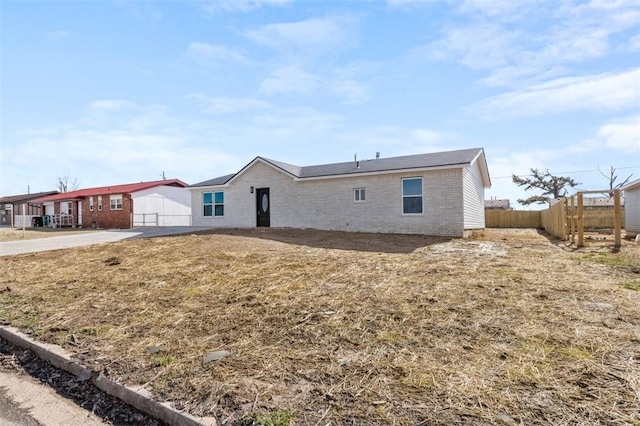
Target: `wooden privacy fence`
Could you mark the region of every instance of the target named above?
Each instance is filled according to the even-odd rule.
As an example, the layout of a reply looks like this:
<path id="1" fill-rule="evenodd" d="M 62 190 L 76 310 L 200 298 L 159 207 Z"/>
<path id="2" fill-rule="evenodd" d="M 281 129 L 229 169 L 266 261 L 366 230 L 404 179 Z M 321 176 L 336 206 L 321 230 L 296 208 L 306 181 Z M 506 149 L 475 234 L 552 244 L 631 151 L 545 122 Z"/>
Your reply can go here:
<path id="1" fill-rule="evenodd" d="M 529 211 L 507 210 L 487 210 L 485 213 L 485 226 L 488 228 L 539 228 L 542 226 L 541 215 L 541 211 Z"/>
<path id="2" fill-rule="evenodd" d="M 566 208 L 562 202 L 558 202 L 548 209 L 540 211 L 496 210 L 489 210 L 485 211 L 485 226 L 488 228 L 543 228 L 549 233 L 560 238 L 564 238 L 566 225 Z M 614 206 L 609 208 L 589 209 L 585 209 L 583 217 L 585 230 L 589 229 L 598 230 L 615 228 L 614 211 Z M 621 212 L 621 222 L 624 223 L 624 209 Z"/>
<path id="3" fill-rule="evenodd" d="M 549 207 L 548 209 L 541 211 L 541 218 L 542 226 L 546 232 L 556 237 L 564 239 L 566 235 L 566 209 L 565 205 L 566 199 Z"/>
<path id="4" fill-rule="evenodd" d="M 590 209 L 584 208 L 584 195 L 608 193 L 608 191 L 581 191 L 572 196 L 560 200 L 544 211 L 490 210 L 485 210 L 485 227 L 490 228 L 544 228 L 547 233 L 575 244 L 580 247 L 584 245 L 584 230 L 613 230 L 616 247 L 621 244 L 621 227 L 624 222 L 624 212 L 621 207 L 619 190 L 614 190 L 614 206 L 601 208 Z"/>
<path id="5" fill-rule="evenodd" d="M 581 191 L 574 195 L 565 198 L 542 212 L 542 226 L 549 234 L 568 241 L 580 247 L 584 246 L 584 229 L 613 229 L 614 235 L 614 245 L 618 247 L 621 245 L 621 231 L 623 220 L 623 213 L 620 200 L 620 190 L 616 189 L 614 193 L 614 204 L 613 209 L 605 210 L 590 210 L 584 208 L 584 194 L 601 194 L 609 191 Z"/>

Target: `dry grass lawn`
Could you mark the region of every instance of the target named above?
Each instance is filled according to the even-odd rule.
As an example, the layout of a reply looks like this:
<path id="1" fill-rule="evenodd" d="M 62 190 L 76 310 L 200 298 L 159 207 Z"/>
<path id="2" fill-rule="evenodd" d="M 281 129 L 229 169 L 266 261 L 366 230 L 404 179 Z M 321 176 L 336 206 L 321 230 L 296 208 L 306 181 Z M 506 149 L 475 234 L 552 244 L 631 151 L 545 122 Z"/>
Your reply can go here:
<path id="1" fill-rule="evenodd" d="M 95 230 L 89 230 L 81 228 L 58 228 L 56 229 L 44 227 L 40 228 L 26 228 L 24 232 L 21 228 L 14 228 L 4 227 L 0 229 L 0 242 L 21 240 L 26 239 L 35 239 L 46 238 L 65 235 L 71 235 L 80 233 L 95 232 Z"/>
<path id="2" fill-rule="evenodd" d="M 0 258 L 0 320 L 33 333 L 38 339 L 68 347 L 86 365 L 132 386 L 144 386 L 157 396 L 195 415 L 216 417 L 221 424 L 248 424 L 247 419 L 306 425 L 527 424 L 640 425 L 640 247 L 629 243 L 618 254 L 602 249 L 571 251 L 532 230 L 489 230 L 473 240 L 448 240 L 424 237 L 268 229 L 223 231 L 163 238 L 133 240 L 68 250 Z M 203 357 L 215 351 L 228 351 L 228 357 L 205 363 Z"/>

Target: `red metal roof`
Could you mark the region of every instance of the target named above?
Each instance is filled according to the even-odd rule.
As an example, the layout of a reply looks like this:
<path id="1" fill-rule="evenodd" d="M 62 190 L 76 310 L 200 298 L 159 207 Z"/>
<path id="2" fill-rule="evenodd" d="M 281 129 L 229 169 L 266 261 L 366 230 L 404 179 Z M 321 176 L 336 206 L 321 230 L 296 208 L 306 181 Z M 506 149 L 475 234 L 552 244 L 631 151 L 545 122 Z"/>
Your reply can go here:
<path id="1" fill-rule="evenodd" d="M 118 194 L 130 194 L 139 191 L 159 186 L 164 186 L 185 187 L 189 185 L 178 179 L 163 180 L 128 184 L 116 185 L 76 190 L 43 197 L 29 201 L 33 203 L 38 203 L 54 201 L 83 199 L 84 197 L 101 195 Z"/>

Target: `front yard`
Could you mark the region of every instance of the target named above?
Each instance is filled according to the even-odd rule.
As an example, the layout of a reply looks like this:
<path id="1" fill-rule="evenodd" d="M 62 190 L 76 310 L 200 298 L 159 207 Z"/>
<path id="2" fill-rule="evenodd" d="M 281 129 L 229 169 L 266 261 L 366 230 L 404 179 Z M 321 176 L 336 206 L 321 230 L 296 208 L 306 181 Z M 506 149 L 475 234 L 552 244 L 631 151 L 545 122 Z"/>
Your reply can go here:
<path id="1" fill-rule="evenodd" d="M 269 419 L 298 425 L 461 424 L 640 424 L 640 246 L 626 245 L 619 254 L 601 250 L 570 251 L 532 230 L 489 230 L 473 240 L 449 240 L 425 237 L 271 229 L 217 232 L 119 242 L 89 247 L 0 258 L 0 321 L 26 330 L 42 341 L 56 343 L 73 351 L 84 364 L 132 386 L 144 386 L 157 396 L 194 415 L 216 417 L 221 424 L 246 424 L 246 419 Z"/>

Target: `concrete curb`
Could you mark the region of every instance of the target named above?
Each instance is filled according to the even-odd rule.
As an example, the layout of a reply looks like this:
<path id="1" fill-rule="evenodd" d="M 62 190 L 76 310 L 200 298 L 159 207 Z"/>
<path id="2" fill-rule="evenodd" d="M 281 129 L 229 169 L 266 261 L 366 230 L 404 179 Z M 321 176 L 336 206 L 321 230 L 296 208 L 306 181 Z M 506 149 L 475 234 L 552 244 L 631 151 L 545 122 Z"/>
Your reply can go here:
<path id="1" fill-rule="evenodd" d="M 100 373 L 90 370 L 73 360 L 73 354 L 56 345 L 41 343 L 37 342 L 14 327 L 0 326 L 0 337 L 15 345 L 35 352 L 39 358 L 78 377 L 82 380 L 90 378 L 94 385 L 106 393 L 117 398 L 143 412 L 170 425 L 183 426 L 217 426 L 217 421 L 213 418 L 198 418 L 177 410 L 166 403 L 161 403 L 150 398 L 148 392 L 142 389 L 134 389 L 115 382 Z"/>

